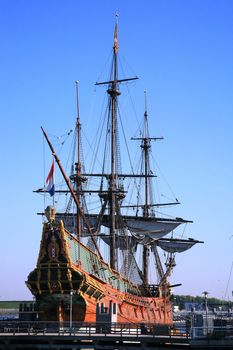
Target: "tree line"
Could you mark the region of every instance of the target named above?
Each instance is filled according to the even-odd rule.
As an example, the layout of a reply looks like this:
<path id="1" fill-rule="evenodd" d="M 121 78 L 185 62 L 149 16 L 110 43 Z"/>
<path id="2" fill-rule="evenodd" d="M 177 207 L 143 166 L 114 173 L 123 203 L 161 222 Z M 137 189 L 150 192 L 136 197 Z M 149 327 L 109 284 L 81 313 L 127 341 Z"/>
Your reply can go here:
<path id="1" fill-rule="evenodd" d="M 181 295 L 173 295 L 172 298 L 173 305 L 177 305 L 181 311 L 183 309 L 186 302 L 193 303 L 204 304 L 205 306 L 206 300 L 205 296 L 201 296 Z M 221 307 L 223 311 L 224 310 L 227 310 L 233 307 L 233 303 L 232 301 L 228 301 L 216 298 L 208 298 L 207 296 L 207 303 L 209 307 L 218 308 L 216 307 Z"/>

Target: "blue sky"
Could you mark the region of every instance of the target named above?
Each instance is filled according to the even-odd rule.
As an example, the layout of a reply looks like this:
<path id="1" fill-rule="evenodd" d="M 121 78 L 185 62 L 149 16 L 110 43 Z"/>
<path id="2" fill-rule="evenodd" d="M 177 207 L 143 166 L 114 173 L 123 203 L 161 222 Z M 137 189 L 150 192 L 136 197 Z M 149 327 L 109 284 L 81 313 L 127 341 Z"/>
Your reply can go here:
<path id="1" fill-rule="evenodd" d="M 41 235 L 41 218 L 35 215 L 43 209 L 43 199 L 31 192 L 43 184 L 44 169 L 43 160 L 43 141 L 40 129 L 41 124 L 52 135 L 62 135 L 73 126 L 76 115 L 75 88 L 74 81 L 79 80 L 80 102 L 83 128 L 86 134 L 91 133 L 93 123 L 99 114 L 91 113 L 94 84 L 98 79 L 111 50 L 115 18 L 114 13 L 119 12 L 119 37 L 120 55 L 127 63 L 129 73 L 136 73 L 140 78 L 135 86 L 136 104 L 139 119 L 143 113 L 143 90 L 148 90 L 148 107 L 152 135 L 163 135 L 166 139 L 156 147 L 156 159 L 182 205 L 175 209 L 176 215 L 195 221 L 189 226 L 187 235 L 205 241 L 204 245 L 195 246 L 191 251 L 177 257 L 177 265 L 171 282 L 183 284 L 173 292 L 180 294 L 201 295 L 205 289 L 213 296 L 230 298 L 233 287 L 233 275 L 226 291 L 232 261 L 233 233 L 232 223 L 233 171 L 232 157 L 233 143 L 232 133 L 233 127 L 233 2 L 225 0 L 198 0 L 96 1 L 61 1 L 0 0 L 0 68 L 1 168 L 1 192 L 0 299 L 27 299 L 31 297 L 24 283 L 36 263 Z M 129 130 L 133 123 L 129 117 Z"/>

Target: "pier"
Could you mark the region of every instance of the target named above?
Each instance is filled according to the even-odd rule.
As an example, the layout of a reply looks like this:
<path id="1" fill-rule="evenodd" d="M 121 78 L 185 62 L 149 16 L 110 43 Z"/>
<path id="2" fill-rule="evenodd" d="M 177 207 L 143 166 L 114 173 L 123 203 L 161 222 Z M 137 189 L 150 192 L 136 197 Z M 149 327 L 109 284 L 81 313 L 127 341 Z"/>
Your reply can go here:
<path id="1" fill-rule="evenodd" d="M 197 349 L 201 350 L 208 349 L 233 349 L 233 328 L 219 327 L 213 330 L 212 334 L 205 334 L 205 330 L 196 327 L 188 329 L 178 325 L 172 327 L 155 325 L 115 324 L 100 323 L 92 324 L 80 324 L 74 323 L 70 328 L 68 324 L 59 325 L 53 322 L 31 322 L 9 321 L 0 321 L 0 350 L 45 350 L 49 349 L 58 350 L 122 350 L 146 350 L 153 349 L 157 350 L 162 349 Z"/>

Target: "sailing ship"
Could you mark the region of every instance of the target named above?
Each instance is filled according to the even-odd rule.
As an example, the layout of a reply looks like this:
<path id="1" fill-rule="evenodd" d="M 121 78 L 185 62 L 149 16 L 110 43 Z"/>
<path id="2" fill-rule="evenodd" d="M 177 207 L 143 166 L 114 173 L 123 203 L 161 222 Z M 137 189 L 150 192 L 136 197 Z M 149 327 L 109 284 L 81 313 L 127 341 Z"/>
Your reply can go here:
<path id="1" fill-rule="evenodd" d="M 180 225 L 191 222 L 183 219 L 160 216 L 156 213 L 156 208 L 165 205 L 177 204 L 178 202 L 161 204 L 152 202 L 151 184 L 155 178 L 150 167 L 151 142 L 161 138 L 150 137 L 149 132 L 147 106 L 145 102 L 143 130 L 139 136 L 132 138 L 140 144 L 142 159 L 140 172 L 122 173 L 120 161 L 118 102 L 120 95 L 120 85 L 136 79 L 138 77 L 122 79 L 118 77 L 118 25 L 117 20 L 115 25 L 111 76 L 108 81 L 97 83 L 95 85 L 106 85 L 108 98 L 107 115 L 107 134 L 104 155 L 109 147 L 110 158 L 109 162 L 104 158 L 101 172 L 86 173 L 81 154 L 81 123 L 79 111 L 78 84 L 76 82 L 77 108 L 76 132 L 77 138 L 77 160 L 73 166 L 71 175 L 67 176 L 47 134 L 42 127 L 45 138 L 64 179 L 66 188 L 62 190 L 55 190 L 51 181 L 54 169 L 53 163 L 48 179 L 50 188 L 45 187 L 35 192 L 65 194 L 70 197 L 65 212 L 56 212 L 54 206 L 49 206 L 45 209 L 42 238 L 36 268 L 29 274 L 26 284 L 36 299 L 39 319 L 49 321 L 69 321 L 72 316 L 72 321 L 87 322 L 109 321 L 107 322 L 168 324 L 172 324 L 172 305 L 171 298 L 173 285 L 169 284 L 169 277 L 175 265 L 175 256 L 177 252 L 183 252 L 200 241 L 192 239 L 178 239 L 173 237 L 173 231 Z M 144 190 L 141 185 L 135 192 L 136 202 L 128 205 L 126 200 L 128 192 L 124 187 L 124 181 L 129 179 L 144 185 Z M 96 196 L 98 200 L 98 211 L 94 212 L 88 209 L 88 196 Z M 91 189 L 89 186 L 93 178 L 99 179 L 97 188 Z M 167 257 L 163 267 L 159 252 L 161 248 Z M 154 278 L 153 282 L 148 277 L 151 271 Z"/>

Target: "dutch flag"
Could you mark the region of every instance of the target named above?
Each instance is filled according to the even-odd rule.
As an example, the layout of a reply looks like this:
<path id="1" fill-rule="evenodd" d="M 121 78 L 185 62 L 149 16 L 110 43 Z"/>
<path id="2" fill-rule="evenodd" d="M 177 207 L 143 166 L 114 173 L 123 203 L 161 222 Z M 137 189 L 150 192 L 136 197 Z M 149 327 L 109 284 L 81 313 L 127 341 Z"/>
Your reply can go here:
<path id="1" fill-rule="evenodd" d="M 53 197 L 55 189 L 54 178 L 54 159 L 53 159 L 51 167 L 48 175 L 46 181 L 46 189 L 48 193 L 49 193 L 51 197 L 52 195 Z"/>

